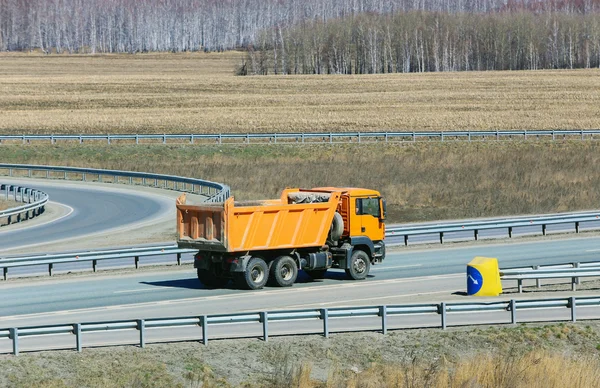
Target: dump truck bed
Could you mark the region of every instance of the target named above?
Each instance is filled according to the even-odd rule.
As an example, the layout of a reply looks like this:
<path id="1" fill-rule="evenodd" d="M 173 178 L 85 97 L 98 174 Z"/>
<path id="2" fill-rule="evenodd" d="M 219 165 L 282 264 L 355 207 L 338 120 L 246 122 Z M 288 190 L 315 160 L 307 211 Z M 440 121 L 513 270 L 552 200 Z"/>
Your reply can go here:
<path id="1" fill-rule="evenodd" d="M 208 205 L 187 205 L 181 201 L 177 204 L 177 216 L 178 246 L 208 251 L 235 252 L 297 248 L 319 247 L 325 244 L 340 197 L 342 192 L 331 192 L 291 189 L 285 189 L 280 199 L 237 203 L 231 198 L 220 204 Z"/>

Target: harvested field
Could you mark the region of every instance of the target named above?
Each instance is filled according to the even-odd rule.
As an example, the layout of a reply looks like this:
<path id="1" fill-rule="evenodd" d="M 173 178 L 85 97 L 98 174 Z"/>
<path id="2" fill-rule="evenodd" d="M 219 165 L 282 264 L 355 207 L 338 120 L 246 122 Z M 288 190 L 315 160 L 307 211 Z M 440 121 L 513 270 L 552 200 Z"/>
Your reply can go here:
<path id="1" fill-rule="evenodd" d="M 600 143 L 595 141 L 545 142 L 530 140 L 509 142 L 437 143 L 399 144 L 284 146 L 229 146 L 149 145 L 130 146 L 122 145 L 84 145 L 73 147 L 66 145 L 0 145 L 0 159 L 4 162 L 78 166 L 162 173 L 201 178 L 229 184 L 237 199 L 276 198 L 284 187 L 355 186 L 379 189 L 387 199 L 389 222 L 402 222 L 580 210 L 597 208 L 600 201 Z"/>
<path id="2" fill-rule="evenodd" d="M 266 343 L 256 339 L 221 340 L 210 342 L 207 347 L 195 342 L 149 345 L 144 349 L 132 347 L 85 349 L 82 354 L 71 350 L 23 354 L 18 357 L 0 355 L 0 385 L 10 387 L 171 387 L 317 388 L 370 387 L 407 388 L 421 387 L 442 388 L 476 387 L 495 388 L 597 388 L 600 375 L 598 323 L 592 323 L 533 325 L 513 327 L 497 327 L 392 331 L 385 336 L 378 333 L 333 334 L 329 339 L 316 336 L 270 338 Z"/>
<path id="3" fill-rule="evenodd" d="M 210 53 L 111 55 L 53 55 L 0 53 L 0 134 L 43 133 L 223 133 L 411 130 L 554 129 L 588 129 L 600 127 L 600 69 L 578 70 L 360 75 L 278 76 L 239 77 L 234 75 L 235 67 L 242 62 L 242 52 Z"/>

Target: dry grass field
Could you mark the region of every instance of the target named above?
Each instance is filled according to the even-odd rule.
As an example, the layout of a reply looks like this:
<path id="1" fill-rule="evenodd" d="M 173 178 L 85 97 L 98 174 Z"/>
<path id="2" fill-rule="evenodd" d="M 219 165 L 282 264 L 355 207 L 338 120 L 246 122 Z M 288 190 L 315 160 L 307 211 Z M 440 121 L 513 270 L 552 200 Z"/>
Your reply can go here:
<path id="1" fill-rule="evenodd" d="M 12 202 L 3 200 L 0 200 L 0 211 L 3 210 L 10 208 L 15 206 L 16 204 Z"/>
<path id="2" fill-rule="evenodd" d="M 405 130 L 561 129 L 600 128 L 600 70 L 432 73 L 347 76 L 292 76 L 240 77 L 233 74 L 242 60 L 243 52 L 221 53 L 149 54 L 86 56 L 0 53 L 0 133 L 9 134 L 35 133 L 128 133 L 287 132 Z"/>
<path id="3" fill-rule="evenodd" d="M 419 388 L 597 388 L 600 375 L 598 324 L 579 324 L 451 329 L 446 331 L 436 329 L 393 331 L 384 336 L 379 333 L 333 334 L 328 340 L 319 336 L 275 337 L 266 342 L 254 339 L 212 341 L 207 347 L 193 342 L 149 345 L 144 349 L 129 347 L 85 349 L 81 354 L 72 350 L 23 354 L 18 357 L 0 355 L 0 385 L 15 388 L 117 387 L 156 388 L 168 387 L 211 388 L 241 387 L 248 388 Z"/>
<path id="4" fill-rule="evenodd" d="M 237 199 L 276 198 L 284 187 L 311 187 L 327 185 L 370 187 L 380 190 L 387 199 L 389 222 L 401 222 L 592 209 L 597 209 L 600 202 L 600 143 L 596 141 L 561 141 L 553 142 L 530 140 L 506 142 L 437 142 L 412 144 L 328 145 L 297 146 L 287 145 L 235 146 L 151 145 L 40 145 L 0 145 L 0 160 L 21 163 L 80 166 L 174 174 L 228 183 Z"/>

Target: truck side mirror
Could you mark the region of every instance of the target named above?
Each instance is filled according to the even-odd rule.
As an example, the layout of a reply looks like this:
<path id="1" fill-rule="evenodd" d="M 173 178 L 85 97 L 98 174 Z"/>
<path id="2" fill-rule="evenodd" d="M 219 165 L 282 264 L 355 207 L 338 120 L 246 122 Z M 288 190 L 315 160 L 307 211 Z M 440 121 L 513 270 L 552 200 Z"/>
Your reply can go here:
<path id="1" fill-rule="evenodd" d="M 381 198 L 380 201 L 380 220 L 385 220 L 386 216 L 386 200 Z"/>

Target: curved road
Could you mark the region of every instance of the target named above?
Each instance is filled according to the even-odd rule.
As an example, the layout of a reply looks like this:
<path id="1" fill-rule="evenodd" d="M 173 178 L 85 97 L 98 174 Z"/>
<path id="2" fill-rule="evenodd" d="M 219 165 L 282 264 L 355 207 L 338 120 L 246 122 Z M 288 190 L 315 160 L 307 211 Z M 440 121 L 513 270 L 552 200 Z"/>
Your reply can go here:
<path id="1" fill-rule="evenodd" d="M 88 236 L 117 229 L 127 230 L 143 224 L 158 222 L 162 218 L 173 218 L 173 201 L 163 196 L 128 190 L 118 186 L 113 187 L 85 185 L 75 183 L 37 180 L 21 180 L 0 178 L 2 182 L 17 183 L 26 187 L 32 186 L 47 193 L 51 201 L 59 204 L 66 208 L 65 214 L 50 223 L 35 224 L 28 226 L 26 222 L 16 228 L 8 227 L 0 230 L 0 255 L 15 249 L 67 240 L 84 239 Z M 67 243 L 63 250 L 68 250 Z"/>

